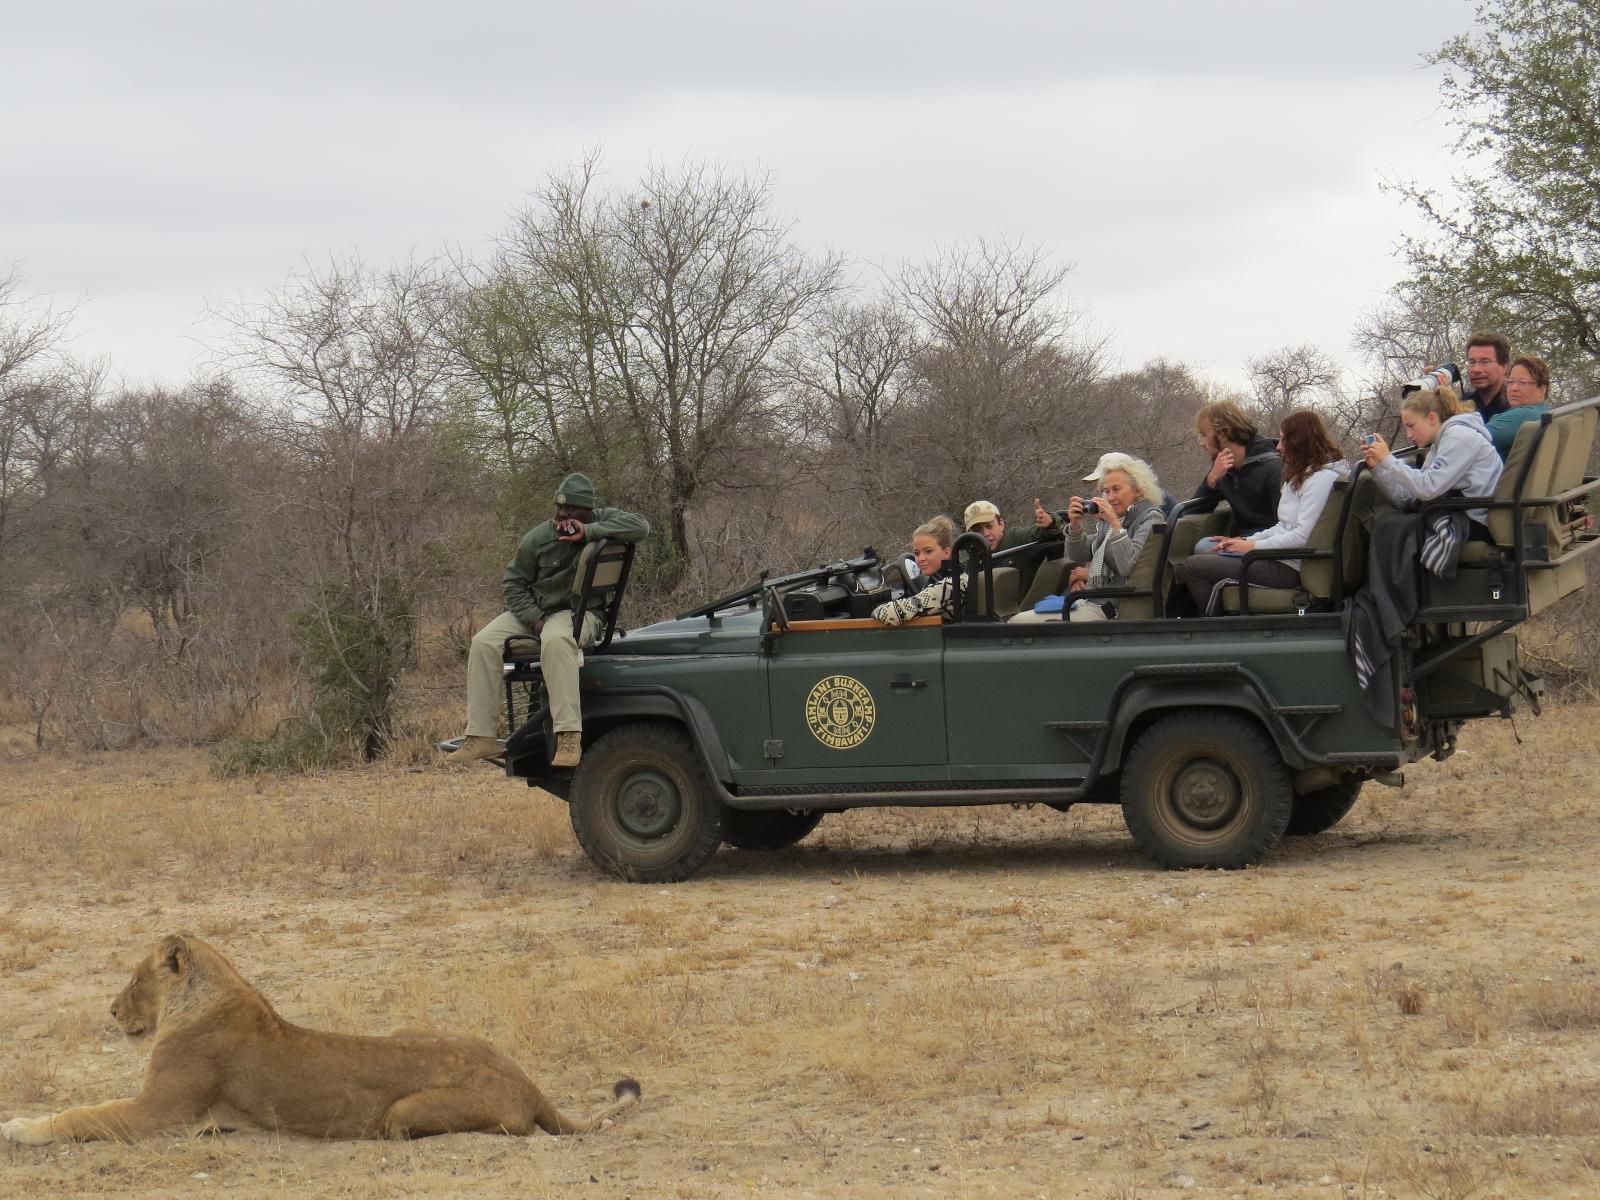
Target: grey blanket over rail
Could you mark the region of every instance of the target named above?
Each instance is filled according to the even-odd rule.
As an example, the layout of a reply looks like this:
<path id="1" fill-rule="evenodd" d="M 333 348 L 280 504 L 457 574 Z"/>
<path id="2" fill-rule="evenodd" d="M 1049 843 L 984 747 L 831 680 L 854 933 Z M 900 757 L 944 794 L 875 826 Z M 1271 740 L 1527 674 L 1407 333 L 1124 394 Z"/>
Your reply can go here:
<path id="1" fill-rule="evenodd" d="M 1353 597 L 1343 612 L 1343 629 L 1348 651 L 1371 716 L 1384 728 L 1394 730 L 1398 711 L 1394 672 L 1389 666 L 1402 636 L 1420 604 L 1416 564 L 1420 559 L 1429 571 L 1443 579 L 1454 579 L 1461 547 L 1468 535 L 1468 518 L 1464 512 L 1437 510 L 1429 515 L 1427 537 L 1422 539 L 1422 518 L 1416 512 L 1390 512 L 1379 517 L 1370 533 L 1366 587 Z"/>

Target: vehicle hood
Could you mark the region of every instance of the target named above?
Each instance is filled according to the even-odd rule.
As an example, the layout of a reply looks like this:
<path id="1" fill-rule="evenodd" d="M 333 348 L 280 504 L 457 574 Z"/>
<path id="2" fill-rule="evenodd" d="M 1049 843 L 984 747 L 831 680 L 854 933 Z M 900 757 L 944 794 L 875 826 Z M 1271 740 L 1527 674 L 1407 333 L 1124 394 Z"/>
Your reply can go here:
<path id="1" fill-rule="evenodd" d="M 607 651 L 607 655 L 655 655 L 748 654 L 758 652 L 762 620 L 760 612 L 751 610 L 712 617 L 693 617 L 664 621 L 629 630 L 624 636 L 614 639 Z"/>

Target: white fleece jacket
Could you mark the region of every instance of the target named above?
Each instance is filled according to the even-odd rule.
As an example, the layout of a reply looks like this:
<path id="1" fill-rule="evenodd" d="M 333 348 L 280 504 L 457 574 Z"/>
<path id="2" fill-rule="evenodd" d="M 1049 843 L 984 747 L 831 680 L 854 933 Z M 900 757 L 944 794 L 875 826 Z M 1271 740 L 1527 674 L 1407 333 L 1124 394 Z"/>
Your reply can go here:
<path id="1" fill-rule="evenodd" d="M 1409 508 L 1458 488 L 1468 497 L 1487 497 L 1493 495 L 1503 467 L 1484 422 L 1476 412 L 1457 414 L 1447 419 L 1428 451 L 1421 468 L 1414 468 L 1389 455 L 1379 462 L 1373 473 L 1380 487 L 1397 506 Z M 1468 516 L 1481 524 L 1487 524 L 1487 509 L 1468 510 Z"/>
<path id="2" fill-rule="evenodd" d="M 1308 546 L 1313 529 L 1320 517 L 1336 482 L 1348 476 L 1349 468 L 1345 462 L 1339 461 L 1325 466 L 1312 473 L 1298 487 L 1287 484 L 1281 489 L 1277 512 L 1278 522 L 1269 528 L 1246 536 L 1256 544 L 1256 549 L 1276 549 Z M 1288 567 L 1297 570 L 1302 566 L 1302 560 L 1283 560 Z"/>

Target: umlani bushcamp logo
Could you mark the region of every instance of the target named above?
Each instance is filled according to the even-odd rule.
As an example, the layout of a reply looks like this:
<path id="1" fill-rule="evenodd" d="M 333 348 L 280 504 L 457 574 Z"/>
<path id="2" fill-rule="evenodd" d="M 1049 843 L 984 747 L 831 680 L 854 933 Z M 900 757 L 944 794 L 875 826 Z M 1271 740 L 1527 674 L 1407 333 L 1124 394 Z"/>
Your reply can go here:
<path id="1" fill-rule="evenodd" d="M 835 675 L 820 680 L 811 690 L 805 702 L 805 718 L 808 727 L 819 742 L 833 750 L 846 750 L 860 745 L 871 734 L 875 721 L 875 703 L 868 689 L 858 680 L 849 676 Z"/>

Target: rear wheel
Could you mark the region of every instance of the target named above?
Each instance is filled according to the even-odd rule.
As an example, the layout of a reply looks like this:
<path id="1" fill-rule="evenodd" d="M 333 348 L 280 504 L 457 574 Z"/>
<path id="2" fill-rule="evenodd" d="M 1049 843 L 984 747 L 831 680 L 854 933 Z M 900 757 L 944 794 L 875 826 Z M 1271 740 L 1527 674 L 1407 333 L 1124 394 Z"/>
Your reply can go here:
<path id="1" fill-rule="evenodd" d="M 721 843 L 723 806 L 714 794 L 689 737 L 679 728 L 664 724 L 636 723 L 613 728 L 586 750 L 574 775 L 569 798 L 570 820 L 577 839 L 590 860 L 609 874 L 634 882 L 676 882 L 689 878 L 707 862 Z"/>
<path id="2" fill-rule="evenodd" d="M 742 810 L 725 808 L 722 820 L 722 839 L 726 844 L 742 850 L 761 851 L 777 850 L 796 844 L 812 832 L 822 820 L 823 812 L 816 810 Z"/>
<path id="3" fill-rule="evenodd" d="M 1272 742 L 1253 721 L 1228 711 L 1179 712 L 1159 719 L 1139 737 L 1124 765 L 1121 797 L 1125 821 L 1140 850 L 1161 866 L 1177 869 L 1201 867 L 1235 869 L 1260 860 L 1281 838 L 1290 816 L 1293 793 L 1289 773 Z"/>
<path id="4" fill-rule="evenodd" d="M 1291 813 L 1285 833 L 1295 836 L 1315 835 L 1333 828 L 1349 813 L 1357 801 L 1364 781 L 1361 777 L 1352 775 L 1324 788 L 1294 795 Z"/>

